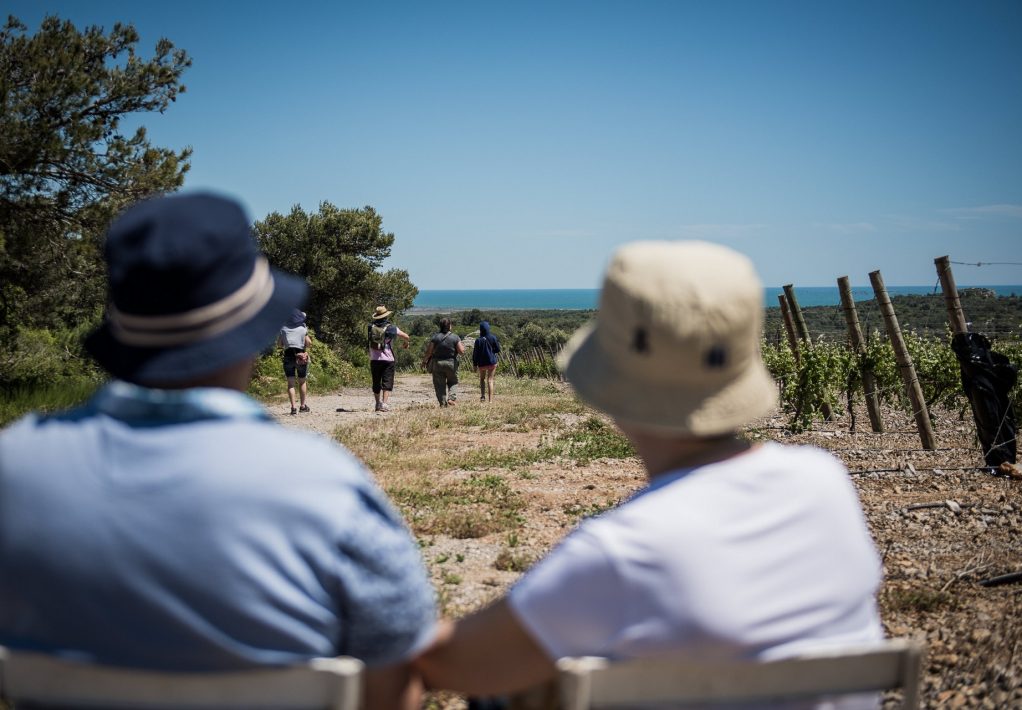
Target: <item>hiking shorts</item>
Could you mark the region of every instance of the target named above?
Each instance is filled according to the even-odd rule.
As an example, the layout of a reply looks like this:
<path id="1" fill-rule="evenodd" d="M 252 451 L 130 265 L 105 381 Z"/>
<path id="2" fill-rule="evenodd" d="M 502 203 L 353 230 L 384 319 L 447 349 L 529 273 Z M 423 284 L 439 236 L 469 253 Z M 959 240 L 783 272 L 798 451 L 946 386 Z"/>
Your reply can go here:
<path id="1" fill-rule="evenodd" d="M 296 356 L 298 350 L 289 348 L 284 352 L 283 363 L 284 374 L 288 378 L 292 378 L 296 376 L 301 379 L 306 379 L 308 372 L 308 362 L 302 365 L 297 365 Z"/>
<path id="2" fill-rule="evenodd" d="M 394 375 L 396 366 L 394 361 L 373 360 L 369 362 L 372 379 L 372 392 L 377 393 L 384 391 L 393 391 Z"/>

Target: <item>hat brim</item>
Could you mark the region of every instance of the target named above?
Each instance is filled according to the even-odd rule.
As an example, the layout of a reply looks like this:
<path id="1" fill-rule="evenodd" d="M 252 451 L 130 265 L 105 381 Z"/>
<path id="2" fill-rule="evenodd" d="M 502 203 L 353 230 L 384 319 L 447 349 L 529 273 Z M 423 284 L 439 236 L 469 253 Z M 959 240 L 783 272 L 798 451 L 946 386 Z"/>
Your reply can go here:
<path id="1" fill-rule="evenodd" d="M 384 313 L 379 315 L 375 314 L 371 317 L 373 321 L 384 319 L 392 315 L 394 311 L 387 311 Z"/>
<path id="2" fill-rule="evenodd" d="M 271 345 L 277 333 L 287 322 L 294 309 L 303 305 L 308 288 L 304 280 L 275 269 L 271 269 L 274 282 L 273 294 L 265 305 L 253 318 L 238 326 L 207 340 L 177 347 L 165 348 L 140 347 L 124 344 L 114 336 L 108 323 L 104 323 L 85 340 L 85 348 L 103 369 L 117 378 L 136 383 L 170 383 L 190 380 L 219 370 L 262 351 Z"/>
<path id="3" fill-rule="evenodd" d="M 596 336 L 595 323 L 590 323 L 579 330 L 566 345 L 557 361 L 573 388 L 581 399 L 618 420 L 652 432 L 703 437 L 719 435 L 735 431 L 772 411 L 777 405 L 777 386 L 758 357 L 738 376 L 721 388 L 700 392 L 692 388 L 657 387 L 655 374 L 624 371 L 606 356 Z"/>

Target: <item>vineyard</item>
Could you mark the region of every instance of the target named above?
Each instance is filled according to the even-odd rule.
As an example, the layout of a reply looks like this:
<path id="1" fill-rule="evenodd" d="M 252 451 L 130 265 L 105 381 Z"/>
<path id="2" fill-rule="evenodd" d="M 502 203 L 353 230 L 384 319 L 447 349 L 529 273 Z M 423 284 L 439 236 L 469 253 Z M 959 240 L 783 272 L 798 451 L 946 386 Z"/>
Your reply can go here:
<path id="1" fill-rule="evenodd" d="M 865 395 L 862 371 L 873 371 L 876 391 L 881 403 L 912 412 L 890 339 L 875 331 L 866 339 L 864 351 L 858 354 L 846 344 L 821 335 L 807 348 L 802 348 L 798 360 L 788 344 L 763 340 L 761 344 L 763 359 L 778 385 L 781 407 L 787 413 L 789 430 L 796 432 L 811 428 L 814 421 L 828 418 L 823 410 L 828 409 L 830 418 L 848 413 L 851 432 L 860 427 L 854 404 L 862 401 Z M 950 346 L 950 332 L 940 337 L 909 332 L 903 334 L 928 409 L 938 408 L 958 412 L 962 418 L 968 415 L 969 403 L 963 390 L 959 363 Z M 501 352 L 502 370 L 517 377 L 560 379 L 555 360 L 560 348 L 534 348 Z M 994 347 L 1017 366 L 1022 368 L 1022 339 L 1011 337 L 997 340 Z M 1015 411 L 1022 405 L 1022 391 L 1016 386 L 1011 395 Z"/>
<path id="2" fill-rule="evenodd" d="M 866 340 L 864 352 L 856 353 L 846 345 L 819 338 L 812 347 L 802 349 L 798 363 L 791 349 L 785 344 L 772 345 L 764 341 L 762 348 L 763 358 L 771 374 L 778 383 L 782 408 L 789 416 L 789 426 L 794 432 L 810 428 L 814 420 L 824 419 L 824 405 L 848 412 L 852 432 L 858 427 L 853 404 L 865 397 L 862 372 L 871 370 L 875 377 L 877 393 L 881 401 L 901 409 L 912 411 L 890 340 L 875 332 Z M 941 338 L 911 333 L 903 334 L 928 410 L 936 407 L 959 412 L 963 418 L 968 415 L 969 403 L 963 390 L 959 363 L 949 344 L 950 335 Z M 1017 366 L 1022 366 L 1022 340 L 999 340 L 994 347 Z M 1022 401 L 1017 386 L 1010 395 L 1017 412 Z"/>

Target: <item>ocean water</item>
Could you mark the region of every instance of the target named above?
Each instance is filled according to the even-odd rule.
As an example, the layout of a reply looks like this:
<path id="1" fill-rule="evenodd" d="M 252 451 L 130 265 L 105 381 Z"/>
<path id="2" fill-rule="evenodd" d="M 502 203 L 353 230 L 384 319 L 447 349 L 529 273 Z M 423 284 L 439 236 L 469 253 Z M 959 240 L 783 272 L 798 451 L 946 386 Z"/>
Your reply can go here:
<path id="1" fill-rule="evenodd" d="M 595 309 L 598 303 L 599 289 L 497 289 L 493 290 L 426 290 L 420 291 L 410 312 L 438 311 L 487 310 L 578 310 Z M 806 307 L 841 304 L 838 287 L 796 287 L 795 291 L 800 307 Z M 886 286 L 890 296 L 940 293 L 939 287 L 929 286 Z M 1022 285 L 993 285 L 979 287 L 992 290 L 1001 296 L 1022 295 Z M 852 294 L 855 301 L 866 301 L 875 298 L 871 286 L 852 286 Z M 766 287 L 764 291 L 764 305 L 769 308 L 778 306 L 777 296 L 784 291 L 779 287 Z"/>

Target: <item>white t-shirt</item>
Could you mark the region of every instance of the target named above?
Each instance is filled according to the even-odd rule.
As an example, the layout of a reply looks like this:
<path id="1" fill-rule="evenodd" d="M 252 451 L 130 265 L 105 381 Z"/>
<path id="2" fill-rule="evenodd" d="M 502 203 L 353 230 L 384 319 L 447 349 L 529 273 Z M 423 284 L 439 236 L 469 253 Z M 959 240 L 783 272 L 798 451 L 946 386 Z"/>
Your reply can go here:
<path id="1" fill-rule="evenodd" d="M 280 332 L 280 338 L 285 343 L 285 347 L 305 350 L 305 339 L 308 333 L 308 328 L 304 325 L 293 328 L 287 327 L 283 327 Z"/>
<path id="2" fill-rule="evenodd" d="M 881 578 L 880 564 L 848 473 L 840 462 L 821 450 L 769 443 L 726 461 L 667 474 L 618 508 L 584 523 L 519 581 L 509 594 L 509 603 L 521 622 L 552 659 L 591 654 L 618 659 L 691 653 L 701 659 L 776 658 L 834 645 L 869 643 L 883 638 L 874 596 Z"/>

